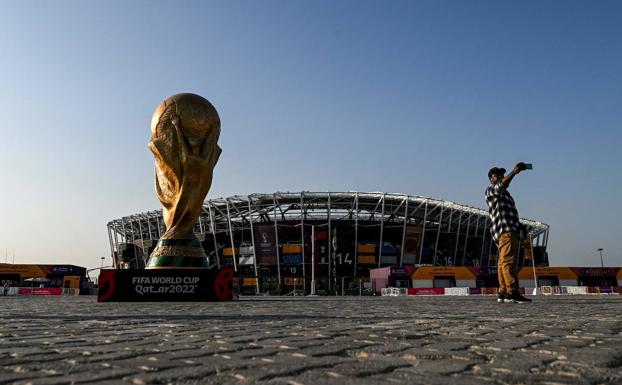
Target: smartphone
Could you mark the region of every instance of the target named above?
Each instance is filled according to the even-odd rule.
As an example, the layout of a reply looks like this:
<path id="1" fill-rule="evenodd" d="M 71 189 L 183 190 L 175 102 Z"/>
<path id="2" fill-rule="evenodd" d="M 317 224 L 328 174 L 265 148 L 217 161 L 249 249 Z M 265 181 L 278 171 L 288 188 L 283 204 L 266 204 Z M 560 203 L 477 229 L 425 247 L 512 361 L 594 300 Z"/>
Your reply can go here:
<path id="1" fill-rule="evenodd" d="M 524 168 L 527 170 L 531 170 L 533 169 L 533 165 L 530 163 L 524 163 Z"/>

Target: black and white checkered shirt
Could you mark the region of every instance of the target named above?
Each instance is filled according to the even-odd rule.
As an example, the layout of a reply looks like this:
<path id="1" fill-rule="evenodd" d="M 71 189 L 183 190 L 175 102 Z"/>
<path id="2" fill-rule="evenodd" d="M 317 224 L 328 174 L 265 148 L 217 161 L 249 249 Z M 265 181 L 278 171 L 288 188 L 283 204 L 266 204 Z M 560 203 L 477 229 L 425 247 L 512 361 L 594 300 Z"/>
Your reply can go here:
<path id="1" fill-rule="evenodd" d="M 485 196 L 489 211 L 491 222 L 490 230 L 494 240 L 498 242 L 500 235 L 506 232 L 511 232 L 519 235 L 520 229 L 519 217 L 514 200 L 503 184 L 501 182 L 495 185 L 491 184 L 485 191 Z"/>

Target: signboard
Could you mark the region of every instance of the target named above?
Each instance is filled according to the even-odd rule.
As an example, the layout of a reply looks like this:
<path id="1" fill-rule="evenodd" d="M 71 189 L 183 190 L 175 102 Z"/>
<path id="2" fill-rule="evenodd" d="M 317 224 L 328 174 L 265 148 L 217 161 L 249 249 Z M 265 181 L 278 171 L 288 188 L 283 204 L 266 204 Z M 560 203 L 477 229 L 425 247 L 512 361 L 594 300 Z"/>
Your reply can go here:
<path id="1" fill-rule="evenodd" d="M 478 277 L 495 276 L 495 278 L 498 274 L 497 271 L 497 267 L 474 267 L 473 270 Z"/>
<path id="2" fill-rule="evenodd" d="M 573 268 L 576 273 L 579 276 L 616 276 L 618 268 L 603 268 L 585 267 Z"/>
<path id="3" fill-rule="evenodd" d="M 257 263 L 263 265 L 277 265 L 277 252 L 276 237 L 273 225 L 259 224 L 254 226 L 254 235 L 256 250 Z"/>
<path id="4" fill-rule="evenodd" d="M 569 279 L 576 280 L 578 275 L 570 268 L 566 267 L 536 267 L 536 276 L 540 277 L 543 276 L 554 276 L 560 279 Z M 529 279 L 533 279 L 533 267 L 522 267 L 518 273 L 518 278 L 526 280 Z"/>
<path id="5" fill-rule="evenodd" d="M 18 290 L 18 295 L 27 296 L 33 295 L 39 296 L 44 295 L 42 296 L 55 295 L 62 295 L 64 289 L 60 288 L 37 288 L 23 287 L 19 287 Z"/>
<path id="6" fill-rule="evenodd" d="M 299 254 L 285 254 L 283 255 L 282 256 L 282 264 L 286 265 L 295 264 L 301 264 L 302 262 L 302 256 Z"/>
<path id="7" fill-rule="evenodd" d="M 302 286 L 304 282 L 303 278 L 299 278 L 285 277 L 284 280 L 285 285 L 292 286 Z"/>
<path id="8" fill-rule="evenodd" d="M 31 278 L 42 278 L 46 277 L 47 273 L 44 269 L 42 265 L 15 264 L 0 264 L 0 273 L 5 274 L 19 274 L 22 279 Z"/>
<path id="9" fill-rule="evenodd" d="M 408 288 L 408 295 L 444 295 L 446 289 L 442 288 Z"/>
<path id="10" fill-rule="evenodd" d="M 390 274 L 393 275 L 410 275 L 411 272 L 412 274 L 412 268 L 410 267 L 398 267 L 392 266 L 394 267 L 390 267 Z"/>
<path id="11" fill-rule="evenodd" d="M 238 278 L 230 267 L 218 269 L 180 269 L 116 270 L 108 269 L 102 270 L 99 279 L 98 302 L 121 301 L 143 301 L 147 302 L 164 301 L 229 301 L 237 297 L 238 289 Z"/>
<path id="12" fill-rule="evenodd" d="M 434 278 L 440 276 L 450 276 L 456 279 L 461 280 L 469 280 L 476 279 L 475 273 L 471 269 L 467 267 L 420 267 L 416 269 L 412 275 L 412 279 L 417 279 L 430 280 Z"/>
<path id="13" fill-rule="evenodd" d="M 417 263 L 418 258 L 421 244 L 421 240 L 422 228 L 419 226 L 407 226 L 404 239 L 404 248 L 402 264 L 413 264 Z"/>
<path id="14" fill-rule="evenodd" d="M 70 274 L 74 271 L 73 270 L 70 266 L 61 266 L 63 265 L 57 266 L 56 265 L 51 267 L 51 272 L 54 274 Z"/>

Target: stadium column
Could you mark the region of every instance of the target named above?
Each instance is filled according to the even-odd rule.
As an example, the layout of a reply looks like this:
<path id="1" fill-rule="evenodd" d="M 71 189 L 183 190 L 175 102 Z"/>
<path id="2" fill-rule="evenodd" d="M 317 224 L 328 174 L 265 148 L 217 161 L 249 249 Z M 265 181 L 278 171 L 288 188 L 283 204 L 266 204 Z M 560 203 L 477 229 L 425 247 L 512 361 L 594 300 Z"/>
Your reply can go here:
<path id="1" fill-rule="evenodd" d="M 381 267 L 382 255 L 383 238 L 384 222 L 386 193 L 384 193 L 381 198 L 382 200 L 381 218 L 380 229 L 379 245 L 378 260 L 378 267 Z"/>
<path id="2" fill-rule="evenodd" d="M 354 247 L 353 276 L 357 276 L 358 251 L 358 230 L 359 208 L 359 195 L 358 190 L 355 194 L 355 239 L 354 243 L 355 243 Z M 335 278 L 335 283 L 336 281 L 336 276 Z"/>
<path id="3" fill-rule="evenodd" d="M 162 215 L 163 214 L 157 214 L 157 212 L 156 211 L 156 216 L 158 227 L 158 239 L 162 238 L 161 237 L 161 227 L 162 227 L 160 219 Z M 162 213 L 161 210 L 160 213 Z"/>
<path id="4" fill-rule="evenodd" d="M 448 224 L 448 233 L 451 233 L 451 229 L 453 218 L 453 211 L 454 213 L 453 202 L 452 205 L 450 209 L 450 212 Z M 446 255 L 445 258 L 445 266 L 447 266 L 448 260 L 448 255 Z"/>
<path id="5" fill-rule="evenodd" d="M 232 254 L 234 269 L 237 273 L 237 260 L 236 262 L 237 257 L 236 255 L 235 248 L 231 218 L 229 207 L 229 203 L 228 198 L 225 198 L 226 209 L 227 217 L 228 229 L 230 237 L 231 244 Z"/>
<path id="6" fill-rule="evenodd" d="M 480 256 L 479 265 L 480 266 L 482 266 L 483 263 L 484 249 L 485 251 L 484 242 L 486 236 L 486 232 L 488 229 L 488 223 L 489 221 L 487 217 L 485 217 L 485 221 L 484 228 L 482 235 L 482 248 Z"/>
<path id="7" fill-rule="evenodd" d="M 490 262 L 492 253 L 493 243 L 493 238 L 491 234 L 490 240 L 488 253 L 488 257 L 487 266 L 490 266 Z"/>
<path id="8" fill-rule="evenodd" d="M 211 205 L 212 205 L 211 201 L 208 205 L 208 211 L 210 219 L 211 230 L 213 237 L 213 239 L 215 254 L 218 269 L 220 269 L 220 261 L 218 249 L 218 244 L 216 234 L 215 222 L 213 218 L 213 214 Z"/>
<path id="9" fill-rule="evenodd" d="M 277 206 L 276 193 L 274 193 L 273 196 L 273 203 L 274 221 L 275 241 L 277 264 L 277 275 L 278 283 L 280 286 L 281 282 L 280 258 L 280 251 L 278 233 L 277 217 L 276 216 Z"/>
<path id="10" fill-rule="evenodd" d="M 115 245 L 115 249 L 117 253 L 117 257 L 118 256 L 119 246 L 119 241 L 117 235 L 117 231 L 115 228 L 113 231 L 113 236 Z M 115 266 L 116 268 L 116 264 L 115 262 Z"/>
<path id="11" fill-rule="evenodd" d="M 405 200 L 404 218 L 403 225 L 403 229 L 401 245 L 400 260 L 400 266 L 403 266 L 403 258 L 405 242 L 406 227 L 407 223 L 408 213 L 409 197 L 407 196 L 406 195 Z"/>
<path id="12" fill-rule="evenodd" d="M 436 266 L 437 258 L 437 253 L 438 245 L 442 223 L 443 214 L 444 208 L 444 202 L 441 206 L 441 211 L 440 211 L 438 224 L 436 240 L 435 241 L 435 245 L 433 261 L 433 266 Z"/>
<path id="13" fill-rule="evenodd" d="M 203 218 L 202 220 L 203 207 L 199 216 L 198 220 L 200 232 L 204 237 L 205 230 L 204 232 Z"/>
<path id="14" fill-rule="evenodd" d="M 134 244 L 135 236 L 134 232 L 133 223 L 130 218 L 129 224 L 130 226 L 131 239 L 131 243 Z M 135 249 L 134 250 L 135 252 Z"/>
<path id="15" fill-rule="evenodd" d="M 422 256 L 423 248 L 425 237 L 426 224 L 427 220 L 428 204 L 428 199 L 426 199 L 425 202 L 424 216 L 423 220 L 422 231 L 421 241 L 419 253 L 419 259 L 418 264 L 421 265 Z"/>
<path id="16" fill-rule="evenodd" d="M 127 239 L 125 227 L 125 222 L 123 218 L 122 216 L 121 221 L 121 230 L 123 232 L 119 235 L 123 237 L 122 240 L 125 243 L 127 243 Z"/>
<path id="17" fill-rule="evenodd" d="M 206 235 L 205 226 L 203 222 L 203 215 L 204 207 L 202 206 L 198 221 L 199 221 L 199 225 L 201 236 L 200 242 L 201 241 L 202 242 L 206 240 Z M 209 266 L 211 262 L 210 257 L 211 256 L 207 255 L 208 265 Z M 203 245 L 200 246 L 203 248 Z"/>
<path id="18" fill-rule="evenodd" d="M 116 269 L 116 264 L 114 256 L 114 248 L 112 238 L 111 228 L 110 223 L 107 227 L 108 232 L 109 240 L 111 251 L 111 257 L 113 265 Z"/>
<path id="19" fill-rule="evenodd" d="M 144 256 L 145 252 L 143 234 L 141 222 L 141 216 L 143 216 L 139 214 L 137 220 L 138 218 L 139 231 L 141 243 L 142 255 L 143 261 L 145 265 L 147 261 L 144 260 Z"/>
<path id="20" fill-rule="evenodd" d="M 301 192 L 300 201 L 301 224 L 301 249 L 302 263 L 303 285 L 303 293 L 307 292 L 306 291 L 306 285 L 305 252 L 304 229 L 304 218 L 305 214 L 304 203 L 304 192 Z"/>
<path id="21" fill-rule="evenodd" d="M 461 265 L 464 266 L 465 264 L 465 259 L 467 246 L 469 233 L 471 220 L 472 212 L 469 212 L 466 231 L 465 236 L 465 240 L 463 249 L 463 253 Z"/>
<path id="22" fill-rule="evenodd" d="M 150 212 L 147 212 L 147 224 L 149 236 L 149 240 L 152 240 L 152 232 L 150 222 Z"/>
<path id="23" fill-rule="evenodd" d="M 328 269 L 328 292 L 330 293 L 333 289 L 332 281 L 334 273 L 333 268 L 334 270 L 333 259 L 332 241 L 331 214 L 331 196 L 329 191 L 327 194 L 327 208 L 328 230 L 328 264 L 329 268 Z"/>
<path id="24" fill-rule="evenodd" d="M 479 223 L 482 216 L 481 214 L 478 214 L 476 223 L 476 227 L 474 236 L 477 240 L 478 237 L 479 231 Z M 479 261 L 475 258 L 475 254 L 473 257 L 473 262 L 475 265 L 475 261 Z M 483 246 L 483 235 L 482 237 L 482 248 Z M 476 243 L 476 247 L 477 245 L 479 243 Z"/>
<path id="25" fill-rule="evenodd" d="M 252 249 L 253 253 L 254 269 L 255 276 L 256 292 L 257 296 L 259 293 L 259 281 L 257 265 L 257 258 L 255 248 L 255 242 L 252 215 L 253 211 L 251 207 L 251 196 L 249 195 L 247 196 L 248 202 L 248 208 L 249 218 L 251 237 Z"/>
<path id="26" fill-rule="evenodd" d="M 458 225 L 456 233 L 456 237 L 455 248 L 452 262 L 452 266 L 455 266 L 456 264 L 458 247 L 459 243 L 459 238 L 460 234 L 461 224 L 463 214 L 460 210 L 459 212 L 459 216 Z"/>
<path id="27" fill-rule="evenodd" d="M 550 229 L 546 229 L 544 233 L 545 234 L 544 237 L 544 245 L 543 245 L 546 251 L 546 249 L 547 245 L 548 247 L 549 230 Z"/>

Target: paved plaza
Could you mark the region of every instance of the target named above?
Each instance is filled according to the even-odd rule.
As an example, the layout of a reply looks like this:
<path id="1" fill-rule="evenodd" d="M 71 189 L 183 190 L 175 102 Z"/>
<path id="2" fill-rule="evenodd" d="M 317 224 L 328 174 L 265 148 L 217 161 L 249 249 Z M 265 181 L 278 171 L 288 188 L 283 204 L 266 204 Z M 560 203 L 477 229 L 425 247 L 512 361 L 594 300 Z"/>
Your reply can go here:
<path id="1" fill-rule="evenodd" d="M 536 297 L 533 304 L 497 304 L 493 297 L 469 297 L 378 297 L 250 298 L 230 303 L 97 303 L 93 297 L 0 297 L 0 384 L 62 384 L 77 383 L 110 384 L 306 384 L 508 384 L 531 383 L 554 384 L 622 384 L 622 296 L 604 296 Z"/>

